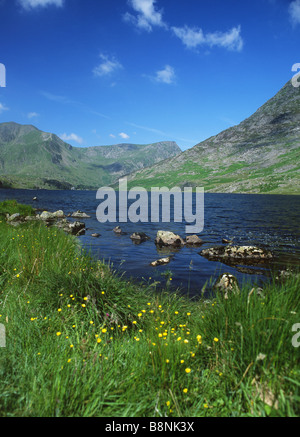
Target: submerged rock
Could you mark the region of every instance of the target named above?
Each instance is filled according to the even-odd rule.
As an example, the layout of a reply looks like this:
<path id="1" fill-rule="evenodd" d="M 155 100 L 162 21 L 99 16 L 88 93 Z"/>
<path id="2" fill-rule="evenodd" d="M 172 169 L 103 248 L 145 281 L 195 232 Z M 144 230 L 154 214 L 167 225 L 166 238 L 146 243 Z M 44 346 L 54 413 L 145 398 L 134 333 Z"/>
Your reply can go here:
<path id="1" fill-rule="evenodd" d="M 183 239 L 178 235 L 174 234 L 173 232 L 167 231 L 158 231 L 157 234 L 155 241 L 155 244 L 159 246 L 173 246 L 177 247 L 185 245 L 185 243 Z"/>
<path id="2" fill-rule="evenodd" d="M 150 263 L 150 265 L 154 267 L 167 264 L 171 261 L 172 257 L 165 257 L 167 258 L 162 258 L 157 260 Z"/>

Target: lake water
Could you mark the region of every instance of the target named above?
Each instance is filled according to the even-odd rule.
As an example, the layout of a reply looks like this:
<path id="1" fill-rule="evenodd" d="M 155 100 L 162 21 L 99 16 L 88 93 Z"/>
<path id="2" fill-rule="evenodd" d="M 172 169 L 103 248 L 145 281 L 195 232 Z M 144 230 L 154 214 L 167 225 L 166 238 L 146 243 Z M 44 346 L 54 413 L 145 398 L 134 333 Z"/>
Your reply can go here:
<path id="1" fill-rule="evenodd" d="M 78 237 L 82 244 L 97 258 L 111 263 L 114 269 L 128 277 L 140 281 L 151 282 L 158 281 L 163 288 L 165 281 L 165 274 L 169 272 L 172 276 L 172 289 L 181 288 L 181 292 L 191 296 L 200 295 L 202 287 L 212 276 L 214 280 L 222 273 L 227 272 L 235 275 L 240 283 L 249 282 L 261 285 L 269 278 L 271 270 L 300 265 L 300 196 L 232 194 L 223 194 L 205 193 L 204 230 L 198 235 L 205 243 L 200 247 L 184 247 L 177 250 L 157 248 L 154 242 L 158 230 L 169 230 L 184 237 L 186 223 L 122 223 L 121 227 L 126 235 L 116 235 L 112 229 L 120 223 L 99 223 L 96 218 L 96 210 L 100 202 L 96 197 L 96 191 L 58 191 L 36 190 L 0 190 L 0 200 L 13 199 L 43 210 L 54 211 L 61 209 L 67 214 L 79 210 L 86 212 L 92 218 L 80 220 L 85 222 L 87 230 L 85 235 Z M 254 245 L 271 250 L 275 256 L 270 265 L 239 266 L 234 266 L 207 260 L 198 253 L 203 249 L 222 244 L 222 238 L 230 239 L 234 238 L 234 245 Z M 151 239 L 139 245 L 133 243 L 129 236 L 134 232 L 145 232 Z M 149 265 L 153 260 L 174 254 L 171 262 L 167 265 L 154 268 Z M 100 238 L 91 237 L 92 232 L 101 234 Z M 32 201 L 35 195 L 39 201 Z"/>

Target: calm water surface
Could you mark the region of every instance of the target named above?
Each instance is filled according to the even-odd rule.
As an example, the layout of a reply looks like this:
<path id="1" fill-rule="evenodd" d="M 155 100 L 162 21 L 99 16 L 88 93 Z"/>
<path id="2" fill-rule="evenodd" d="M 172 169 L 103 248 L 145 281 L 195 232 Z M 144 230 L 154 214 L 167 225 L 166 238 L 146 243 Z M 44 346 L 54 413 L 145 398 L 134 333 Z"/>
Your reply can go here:
<path id="1" fill-rule="evenodd" d="M 164 274 L 172 272 L 172 288 L 180 287 L 182 292 L 191 295 L 200 295 L 203 285 L 212 277 L 217 278 L 222 272 L 233 273 L 241 283 L 249 281 L 261 285 L 269 278 L 271 269 L 283 268 L 288 265 L 300 266 L 300 196 L 221 194 L 205 193 L 205 226 L 200 238 L 206 242 L 199 248 L 184 247 L 178 250 L 160 249 L 155 246 L 154 241 L 158 230 L 169 230 L 185 237 L 185 223 L 125 223 L 120 225 L 127 235 L 117 235 L 111 230 L 119 223 L 110 223 L 100 224 L 96 218 L 96 210 L 100 201 L 96 199 L 96 191 L 0 190 L 0 201 L 10 198 L 43 210 L 55 211 L 61 209 L 67 214 L 79 210 L 86 212 L 92 218 L 83 220 L 86 224 L 87 230 L 86 235 L 79 237 L 84 247 L 92 251 L 95 257 L 112 263 L 114 269 L 136 280 L 150 282 L 159 281 L 163 287 L 165 280 Z M 270 265 L 242 266 L 230 266 L 219 262 L 209 261 L 199 254 L 202 249 L 221 244 L 223 238 L 234 239 L 234 244 L 243 245 L 254 245 L 270 249 L 276 257 Z M 144 232 L 152 239 L 139 245 L 134 244 L 129 237 L 134 232 Z M 153 268 L 148 264 L 152 261 L 168 255 L 175 255 L 169 265 Z M 92 232 L 101 234 L 100 238 L 91 237 Z M 33 201 L 33 196 L 37 196 L 38 201 Z"/>

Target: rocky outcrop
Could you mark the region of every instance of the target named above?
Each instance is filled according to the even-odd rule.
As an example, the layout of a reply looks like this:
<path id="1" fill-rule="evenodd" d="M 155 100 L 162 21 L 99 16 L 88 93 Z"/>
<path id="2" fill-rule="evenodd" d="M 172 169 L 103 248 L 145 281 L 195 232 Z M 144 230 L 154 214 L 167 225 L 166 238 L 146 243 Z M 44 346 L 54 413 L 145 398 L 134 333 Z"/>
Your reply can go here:
<path id="1" fill-rule="evenodd" d="M 200 253 L 201 256 L 205 257 L 210 260 L 241 261 L 245 261 L 258 262 L 272 260 L 273 256 L 271 252 L 267 250 L 253 246 L 236 246 L 229 245 L 225 246 L 218 246 L 202 250 Z"/>
<path id="2" fill-rule="evenodd" d="M 43 223 L 47 226 L 55 226 L 60 229 L 69 234 L 77 236 L 84 235 L 85 233 L 85 223 L 79 221 L 69 222 L 65 217 L 63 210 L 59 210 L 54 212 L 44 211 L 39 215 L 23 217 L 18 213 L 6 217 L 8 223 L 14 226 L 16 226 L 22 223 L 27 222 L 39 221 Z"/>
<path id="3" fill-rule="evenodd" d="M 169 246 L 180 247 L 185 245 L 185 243 L 183 239 L 178 235 L 174 234 L 173 232 L 167 231 L 158 231 L 157 234 L 155 241 L 155 244 L 159 246 Z"/>
<path id="4" fill-rule="evenodd" d="M 215 136 L 212 136 L 175 157 L 167 159 L 152 167 L 133 173 L 129 176 L 130 186 L 156 187 L 160 183 L 162 175 L 166 175 L 167 179 L 172 181 L 173 186 L 186 187 L 184 186 L 205 187 L 205 192 L 230 193 L 236 192 L 245 193 L 299 194 L 300 181 L 299 176 L 299 159 L 295 159 L 299 154 L 300 87 L 295 88 L 289 80 L 280 91 L 253 114 L 238 125 L 229 128 Z"/>

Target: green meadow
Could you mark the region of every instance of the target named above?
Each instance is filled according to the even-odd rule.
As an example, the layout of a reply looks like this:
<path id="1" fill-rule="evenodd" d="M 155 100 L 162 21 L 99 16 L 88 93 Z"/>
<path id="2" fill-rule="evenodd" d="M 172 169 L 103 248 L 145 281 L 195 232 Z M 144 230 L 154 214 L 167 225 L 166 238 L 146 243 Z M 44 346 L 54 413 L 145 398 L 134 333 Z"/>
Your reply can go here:
<path id="1" fill-rule="evenodd" d="M 0 347 L 0 416 L 33 417 L 230 417 L 299 416 L 300 406 L 300 349 L 295 342 L 293 326 L 300 322 L 299 305 L 300 275 L 287 278 L 285 282 L 272 281 L 266 285 L 261 296 L 245 285 L 238 295 L 231 295 L 226 301 L 221 293 L 212 298 L 192 300 L 170 291 L 158 292 L 148 283 L 137 285 L 116 274 L 111 266 L 95 260 L 81 248 L 76 238 L 39 223 L 27 223 L 16 227 L 6 224 L 5 212 L 28 215 L 28 207 L 9 202 L 0 204 L 0 323 L 5 327 L 6 347 Z"/>

